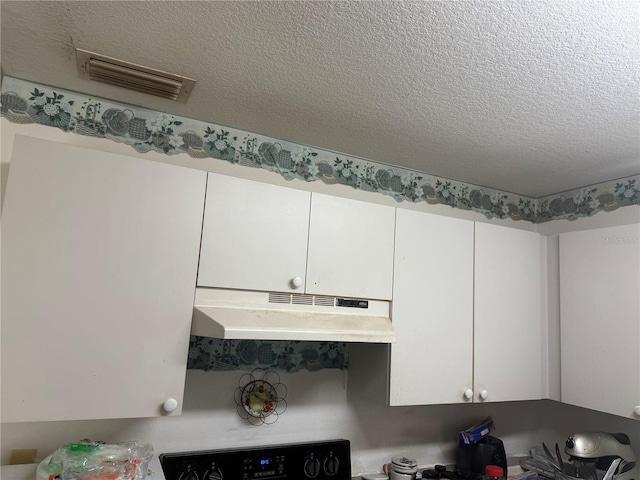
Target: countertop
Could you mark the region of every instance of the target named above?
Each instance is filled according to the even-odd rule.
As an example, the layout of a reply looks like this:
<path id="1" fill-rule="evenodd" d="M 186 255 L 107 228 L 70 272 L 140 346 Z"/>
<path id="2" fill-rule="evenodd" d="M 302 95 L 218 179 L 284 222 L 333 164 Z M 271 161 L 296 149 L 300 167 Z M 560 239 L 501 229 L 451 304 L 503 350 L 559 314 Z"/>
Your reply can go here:
<path id="1" fill-rule="evenodd" d="M 4 466 L 0 467 L 0 480 L 36 480 L 36 469 L 39 464 L 28 464 L 22 465 Z M 146 477 L 146 480 L 164 480 L 158 456 L 154 456 L 149 463 L 149 469 L 151 474 Z M 514 475 L 523 472 L 518 465 L 509 465 L 508 475 Z M 361 476 L 355 476 L 352 480 L 360 480 Z"/>

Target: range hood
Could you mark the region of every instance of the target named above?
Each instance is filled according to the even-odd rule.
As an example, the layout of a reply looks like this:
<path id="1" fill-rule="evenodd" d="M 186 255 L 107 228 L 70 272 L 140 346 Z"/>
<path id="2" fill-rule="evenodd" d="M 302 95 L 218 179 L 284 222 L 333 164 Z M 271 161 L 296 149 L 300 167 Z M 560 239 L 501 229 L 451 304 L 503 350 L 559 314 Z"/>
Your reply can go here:
<path id="1" fill-rule="evenodd" d="M 289 293 L 256 292 L 207 288 L 196 288 L 191 335 L 229 339 L 324 341 L 380 343 L 394 343 L 397 338 L 389 317 L 389 302 L 384 301 Z"/>

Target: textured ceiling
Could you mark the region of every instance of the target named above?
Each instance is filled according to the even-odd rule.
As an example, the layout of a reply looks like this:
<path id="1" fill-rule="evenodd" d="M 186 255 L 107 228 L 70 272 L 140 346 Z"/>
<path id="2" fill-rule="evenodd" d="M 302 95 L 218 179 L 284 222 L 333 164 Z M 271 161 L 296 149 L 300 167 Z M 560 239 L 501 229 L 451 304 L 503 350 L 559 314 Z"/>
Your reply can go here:
<path id="1" fill-rule="evenodd" d="M 46 1 L 1 1 L 1 63 L 4 74 L 252 131 L 454 179 L 536 197 L 640 173 L 640 0 L 607 0 L 419 1 L 318 1 L 215 1 L 126 1 Z M 193 77 L 198 82 L 187 104 L 181 104 L 78 79 L 75 66 L 75 47 Z"/>

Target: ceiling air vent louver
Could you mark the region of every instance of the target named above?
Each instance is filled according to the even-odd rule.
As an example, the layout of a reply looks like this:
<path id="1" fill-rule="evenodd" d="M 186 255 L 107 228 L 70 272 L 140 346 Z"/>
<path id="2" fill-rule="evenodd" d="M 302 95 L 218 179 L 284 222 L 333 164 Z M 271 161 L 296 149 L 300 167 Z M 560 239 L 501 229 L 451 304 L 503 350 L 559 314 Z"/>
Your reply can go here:
<path id="1" fill-rule="evenodd" d="M 185 103 L 195 84 L 195 80 L 178 75 L 134 64 L 80 49 L 76 49 L 76 53 L 78 72 L 80 78 L 108 84 L 144 93 Z"/>

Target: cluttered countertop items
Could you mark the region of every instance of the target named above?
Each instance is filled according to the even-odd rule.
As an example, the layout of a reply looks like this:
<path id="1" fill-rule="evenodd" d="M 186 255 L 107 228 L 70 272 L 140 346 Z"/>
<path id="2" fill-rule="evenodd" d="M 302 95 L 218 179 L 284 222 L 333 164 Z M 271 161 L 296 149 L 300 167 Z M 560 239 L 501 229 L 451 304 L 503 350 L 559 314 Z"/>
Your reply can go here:
<path id="1" fill-rule="evenodd" d="M 358 477 L 353 477 L 363 480 L 375 480 L 379 479 L 396 480 L 413 480 L 420 479 L 443 480 L 505 480 L 508 472 L 506 453 L 502 441 L 498 438 L 489 435 L 495 428 L 492 417 L 488 417 L 464 431 L 459 432 L 459 443 L 456 453 L 456 462 L 450 471 L 445 465 L 419 466 L 417 460 L 403 456 L 394 456 L 389 463 L 383 465 L 381 473 L 365 473 Z M 538 475 L 534 473 L 529 473 L 520 477 L 519 480 L 527 480 L 531 477 Z"/>
<path id="2" fill-rule="evenodd" d="M 528 455 L 510 458 L 508 465 L 504 445 L 500 439 L 490 434 L 495 428 L 492 418 L 488 418 L 460 433 L 455 465 L 442 465 L 420 466 L 416 460 L 405 456 L 393 456 L 380 472 L 366 473 L 352 477 L 351 467 L 350 444 L 349 440 L 340 440 L 188 452 L 166 453 L 155 456 L 150 445 L 135 441 L 112 444 L 85 440 L 60 447 L 38 464 L 2 466 L 1 473 L 3 480 L 163 480 L 324 480 L 603 480 L 640 480 L 635 452 L 628 436 L 622 433 L 591 432 L 571 434 L 566 440 L 562 451 L 557 443 L 552 450 L 544 443 L 531 449 Z"/>
<path id="3" fill-rule="evenodd" d="M 36 480 L 36 474 L 39 464 L 37 463 L 28 463 L 30 464 L 6 465 L 0 467 L 0 479 L 5 480 Z M 154 456 L 149 463 L 149 468 L 145 480 L 164 480 L 161 472 L 161 468 L 157 456 Z"/>
<path id="4" fill-rule="evenodd" d="M 2 480 L 150 480 L 161 479 L 162 475 L 156 476 L 155 469 L 160 466 L 156 462 L 151 445 L 135 441 L 116 443 L 97 442 L 85 439 L 77 442 L 67 444 L 62 446 L 38 463 L 18 465 L 3 466 L 1 472 Z"/>
<path id="5" fill-rule="evenodd" d="M 531 448 L 528 456 L 524 455 L 517 458 L 511 458 L 508 466 L 504 445 L 500 439 L 489 434 L 496 428 L 491 417 L 487 417 L 482 421 L 459 433 L 459 445 L 456 451 L 456 463 L 450 470 L 441 464 L 430 468 L 420 468 L 412 458 L 394 457 L 390 463 L 384 465 L 381 473 L 363 474 L 360 478 L 364 480 L 384 479 L 395 480 L 414 480 L 418 479 L 441 480 L 523 480 L 640 480 L 640 476 L 635 453 L 628 436 L 623 433 L 591 432 L 571 434 L 566 440 L 564 447 L 564 457 L 558 443 L 552 451 L 544 442 L 539 446 Z"/>
<path id="6" fill-rule="evenodd" d="M 628 436 L 623 433 L 591 432 L 576 433 L 568 437 L 565 443 L 564 451 L 568 456 L 568 460 L 564 460 L 557 442 L 553 453 L 544 443 L 531 449 L 529 458 L 520 460 L 520 464 L 523 469 L 536 472 L 541 476 L 556 480 L 572 480 L 577 478 L 588 480 L 639 480 L 640 476 L 635 453 Z"/>

